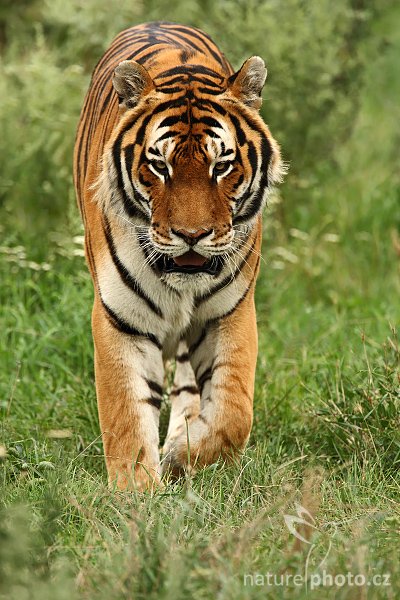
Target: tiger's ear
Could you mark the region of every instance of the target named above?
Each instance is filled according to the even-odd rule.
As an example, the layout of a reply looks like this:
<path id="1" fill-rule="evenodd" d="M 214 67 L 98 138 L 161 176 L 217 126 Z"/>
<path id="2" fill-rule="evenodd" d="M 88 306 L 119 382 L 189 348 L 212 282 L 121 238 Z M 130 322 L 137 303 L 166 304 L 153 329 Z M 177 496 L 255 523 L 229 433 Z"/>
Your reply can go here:
<path id="1" fill-rule="evenodd" d="M 259 109 L 262 103 L 261 93 L 267 76 L 267 70 L 263 59 L 257 56 L 253 56 L 244 62 L 242 66 L 238 71 L 228 78 L 228 90 L 233 96 L 241 101 L 246 105 L 252 108 Z"/>
<path id="2" fill-rule="evenodd" d="M 132 60 L 126 60 L 119 64 L 114 71 L 113 82 L 114 89 L 118 93 L 121 108 L 134 108 L 138 103 L 141 98 L 148 94 L 151 90 L 155 88 L 153 81 L 145 68 L 138 63 Z"/>

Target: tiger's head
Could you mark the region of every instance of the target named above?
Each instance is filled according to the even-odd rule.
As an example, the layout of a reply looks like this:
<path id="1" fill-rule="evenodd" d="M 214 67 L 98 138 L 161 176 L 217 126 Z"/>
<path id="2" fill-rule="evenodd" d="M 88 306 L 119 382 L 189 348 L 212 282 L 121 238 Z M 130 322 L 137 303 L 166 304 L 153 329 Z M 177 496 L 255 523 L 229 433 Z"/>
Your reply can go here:
<path id="1" fill-rule="evenodd" d="M 235 236 L 238 232 L 251 229 L 262 209 L 272 185 L 281 179 L 282 169 L 279 147 L 257 111 L 261 105 L 261 93 L 266 77 L 266 68 L 262 59 L 255 56 L 246 61 L 239 71 L 228 77 L 205 65 L 192 70 L 190 63 L 162 71 L 162 76 L 152 78 L 144 66 L 134 61 L 123 61 L 114 71 L 113 86 L 119 97 L 120 120 L 106 150 L 102 179 L 107 184 L 109 192 L 102 195 L 104 209 L 122 214 L 141 229 L 145 247 L 158 253 L 157 264 L 163 275 L 175 273 L 218 275 L 226 258 L 234 248 Z"/>

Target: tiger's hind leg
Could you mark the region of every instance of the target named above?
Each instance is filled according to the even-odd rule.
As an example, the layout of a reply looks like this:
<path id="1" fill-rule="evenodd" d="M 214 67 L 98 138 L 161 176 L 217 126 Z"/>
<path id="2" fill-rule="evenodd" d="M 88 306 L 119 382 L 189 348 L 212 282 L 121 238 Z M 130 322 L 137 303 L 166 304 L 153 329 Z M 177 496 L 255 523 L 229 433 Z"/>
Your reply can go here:
<path id="1" fill-rule="evenodd" d="M 254 299 L 250 294 L 232 314 L 220 320 L 218 324 L 196 333 L 195 337 L 189 341 L 190 358 L 201 396 L 200 414 L 189 422 L 186 427 L 180 429 L 175 437 L 169 437 L 164 447 L 163 472 L 171 472 L 177 476 L 190 466 L 192 472 L 198 468 L 211 464 L 221 457 L 228 459 L 245 448 L 250 433 L 252 422 L 254 379 L 257 354 L 257 335 Z"/>
<path id="2" fill-rule="evenodd" d="M 176 360 L 176 366 L 173 387 L 170 395 L 171 403 L 171 410 L 168 430 L 164 446 L 165 451 L 164 458 L 168 463 L 168 449 L 174 444 L 174 440 L 185 434 L 188 424 L 198 417 L 200 410 L 200 396 L 192 366 L 190 362 L 187 344 L 186 341 L 181 341 L 179 345 Z"/>

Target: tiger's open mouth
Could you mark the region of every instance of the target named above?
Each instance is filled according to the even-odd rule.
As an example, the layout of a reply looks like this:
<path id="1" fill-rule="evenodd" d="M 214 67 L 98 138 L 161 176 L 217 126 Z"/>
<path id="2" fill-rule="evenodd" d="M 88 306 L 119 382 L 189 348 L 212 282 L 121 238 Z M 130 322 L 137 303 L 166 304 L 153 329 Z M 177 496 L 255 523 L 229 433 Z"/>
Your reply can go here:
<path id="1" fill-rule="evenodd" d="M 167 255 L 161 255 L 156 262 L 158 269 L 163 273 L 184 273 L 188 274 L 205 273 L 212 275 L 216 275 L 220 273 L 223 265 L 223 259 L 219 256 L 208 258 L 201 255 L 190 249 L 189 251 L 179 256 L 171 257 Z"/>

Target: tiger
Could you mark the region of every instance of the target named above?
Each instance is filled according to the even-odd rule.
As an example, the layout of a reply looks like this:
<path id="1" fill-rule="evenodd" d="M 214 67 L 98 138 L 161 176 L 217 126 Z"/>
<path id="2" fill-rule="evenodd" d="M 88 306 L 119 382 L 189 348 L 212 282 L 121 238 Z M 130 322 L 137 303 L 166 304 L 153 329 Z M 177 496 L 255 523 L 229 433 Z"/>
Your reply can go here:
<path id="1" fill-rule="evenodd" d="M 279 147 L 259 113 L 267 71 L 263 59 L 252 55 L 236 72 L 208 35 L 195 27 L 168 22 L 153 22 L 134 26 L 119 33 L 95 67 L 80 116 L 74 151 L 74 182 L 85 233 L 85 255 L 95 290 L 92 317 L 95 381 L 99 418 L 109 484 L 118 490 L 154 490 L 172 479 L 222 460 L 229 461 L 242 453 L 248 441 L 253 421 L 253 397 L 258 346 L 254 293 L 261 255 L 262 210 L 273 187 L 282 180 L 283 166 Z M 170 394 L 171 408 L 166 438 L 160 450 L 159 423 L 160 408 L 165 396 L 165 368 L 172 360 L 175 368 Z"/>

